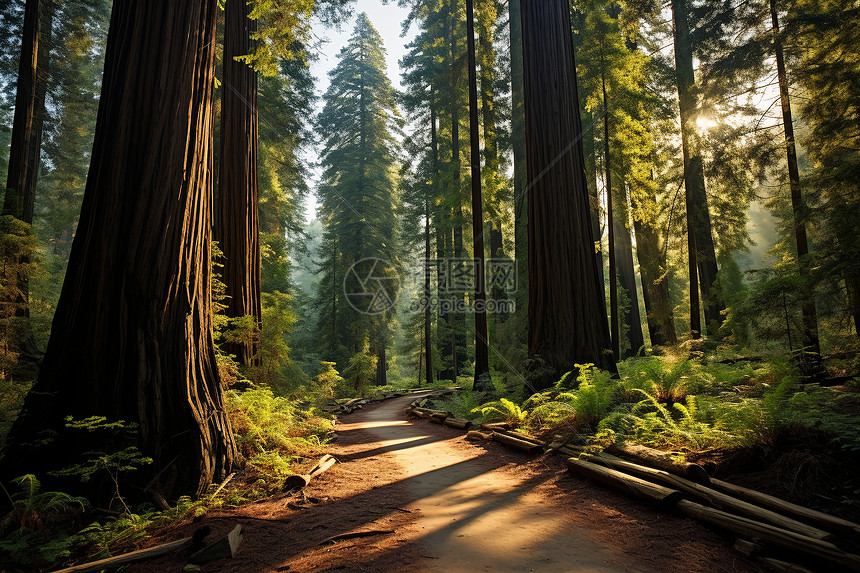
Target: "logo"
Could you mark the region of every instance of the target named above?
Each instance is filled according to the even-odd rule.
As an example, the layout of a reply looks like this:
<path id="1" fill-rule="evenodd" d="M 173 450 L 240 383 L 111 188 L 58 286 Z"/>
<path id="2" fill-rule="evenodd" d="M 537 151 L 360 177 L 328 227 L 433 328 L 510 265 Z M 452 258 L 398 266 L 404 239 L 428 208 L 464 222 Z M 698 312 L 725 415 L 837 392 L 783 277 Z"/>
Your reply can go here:
<path id="1" fill-rule="evenodd" d="M 355 262 L 347 272 L 344 278 L 344 293 L 348 302 L 353 309 L 360 313 L 370 315 L 379 315 L 392 308 L 395 304 L 398 287 L 398 279 L 395 268 L 386 261 L 375 258 L 367 258 Z"/>

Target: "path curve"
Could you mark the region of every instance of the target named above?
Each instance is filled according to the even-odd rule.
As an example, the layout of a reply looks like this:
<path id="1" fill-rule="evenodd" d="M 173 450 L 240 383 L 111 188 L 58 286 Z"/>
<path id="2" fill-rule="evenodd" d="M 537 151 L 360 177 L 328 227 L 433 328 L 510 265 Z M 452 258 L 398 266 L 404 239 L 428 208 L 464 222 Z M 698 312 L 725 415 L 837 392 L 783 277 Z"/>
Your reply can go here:
<path id="1" fill-rule="evenodd" d="M 363 571 L 375 573 L 588 572 L 623 571 L 673 573 L 762 571 L 730 551 L 728 540 L 688 519 L 654 510 L 639 502 L 569 474 L 559 456 L 536 457 L 509 450 L 494 442 L 468 443 L 462 431 L 407 417 L 406 409 L 414 394 L 372 405 L 341 419 L 336 427 L 337 437 L 329 450 L 340 462 L 316 479 L 299 495 L 283 495 L 232 510 L 214 510 L 202 519 L 163 530 L 151 544 L 178 539 L 205 525 L 212 529 L 210 540 L 241 524 L 245 539 L 236 557 L 207 564 L 201 570 L 243 573 L 343 571 Z M 179 554 L 132 567 L 135 572 L 181 571 L 186 555 Z M 361 531 L 363 538 L 331 539 Z"/>

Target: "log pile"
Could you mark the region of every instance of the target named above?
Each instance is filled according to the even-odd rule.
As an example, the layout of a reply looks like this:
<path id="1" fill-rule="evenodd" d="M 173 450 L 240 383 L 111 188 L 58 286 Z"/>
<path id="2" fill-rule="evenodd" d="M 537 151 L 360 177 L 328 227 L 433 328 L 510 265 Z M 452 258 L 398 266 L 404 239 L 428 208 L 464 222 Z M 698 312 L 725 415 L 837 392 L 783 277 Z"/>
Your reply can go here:
<path id="1" fill-rule="evenodd" d="M 769 569 L 780 571 L 806 571 L 804 564 L 831 570 L 860 571 L 860 556 L 852 552 L 857 546 L 860 525 L 784 501 L 768 495 L 712 478 L 705 485 L 677 474 L 688 471 L 687 466 L 674 467 L 672 472 L 654 466 L 663 465 L 661 460 L 655 461 L 654 452 L 647 452 L 635 463 L 606 453 L 590 454 L 565 446 L 556 450 L 563 455 L 579 454 L 567 460 L 568 469 L 575 474 L 593 479 L 620 491 L 647 500 L 668 510 L 674 510 L 711 526 L 730 532 L 738 538 L 735 544 L 735 549 Z M 801 564 L 783 560 L 792 556 Z M 623 447 L 612 451 L 620 452 L 628 447 Z M 692 470 L 692 478 L 699 472 Z"/>
<path id="2" fill-rule="evenodd" d="M 343 415 L 350 414 L 360 409 L 366 405 L 376 403 L 393 398 L 397 398 L 411 394 L 422 393 L 427 391 L 423 389 L 415 389 L 407 390 L 402 389 L 398 390 L 388 391 L 372 398 L 355 398 L 335 401 L 331 401 L 321 408 L 325 412 L 335 415 Z M 441 388 L 434 396 L 449 395 L 454 392 L 454 388 Z"/>

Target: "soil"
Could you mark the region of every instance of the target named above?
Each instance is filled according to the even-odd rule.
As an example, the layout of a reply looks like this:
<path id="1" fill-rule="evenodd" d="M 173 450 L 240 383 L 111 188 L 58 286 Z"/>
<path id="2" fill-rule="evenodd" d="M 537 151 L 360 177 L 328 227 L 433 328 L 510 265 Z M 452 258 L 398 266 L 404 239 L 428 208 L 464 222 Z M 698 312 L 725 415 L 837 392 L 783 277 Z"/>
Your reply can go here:
<path id="1" fill-rule="evenodd" d="M 230 511 L 213 511 L 197 522 L 167 530 L 151 541 L 152 545 L 188 536 L 201 526 L 211 527 L 210 541 L 241 524 L 244 539 L 235 557 L 205 564 L 200 570 L 249 573 L 264 572 L 359 571 L 378 572 L 593 572 L 616 571 L 645 572 L 741 572 L 761 570 L 731 550 L 729 540 L 685 517 L 664 513 L 566 472 L 560 456 L 534 457 L 512 451 L 494 442 L 466 442 L 463 432 L 422 420 L 408 420 L 405 409 L 414 397 L 402 397 L 371 406 L 340 420 L 330 452 L 340 462 L 316 479 L 300 494 L 271 499 Z M 137 565 L 131 572 L 181 571 L 186 562 L 186 552 Z M 333 540 L 335 536 L 353 533 L 365 536 Z"/>

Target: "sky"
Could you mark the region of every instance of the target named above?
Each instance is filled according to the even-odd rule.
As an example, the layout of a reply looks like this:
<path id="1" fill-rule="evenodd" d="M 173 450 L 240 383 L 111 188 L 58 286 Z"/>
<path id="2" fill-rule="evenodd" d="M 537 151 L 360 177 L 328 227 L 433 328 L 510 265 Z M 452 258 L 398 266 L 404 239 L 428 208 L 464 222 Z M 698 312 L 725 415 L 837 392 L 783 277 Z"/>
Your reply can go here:
<path id="1" fill-rule="evenodd" d="M 330 84 L 328 74 L 338 62 L 337 55 L 353 33 L 356 17 L 362 12 L 366 12 L 370 21 L 381 35 L 386 52 L 387 73 L 395 89 L 401 89 L 399 61 L 406 53 L 405 45 L 413 39 L 416 33 L 415 25 L 410 29 L 406 37 L 401 37 L 401 24 L 407 15 L 409 10 L 398 7 L 396 1 L 383 6 L 382 0 L 357 0 L 353 5 L 353 15 L 341 25 L 341 29 L 327 28 L 318 22 L 314 22 L 313 31 L 315 39 L 326 41 L 316 51 L 317 59 L 310 64 L 311 71 L 316 81 L 315 86 L 317 95 L 322 96 Z M 316 198 L 312 193 L 306 204 L 308 221 L 316 217 Z M 315 186 L 320 172 L 318 168 L 312 166 L 312 190 Z M 315 163 L 318 153 L 316 149 L 308 152 L 308 158 Z M 317 112 L 322 108 L 322 101 L 317 99 Z"/>

